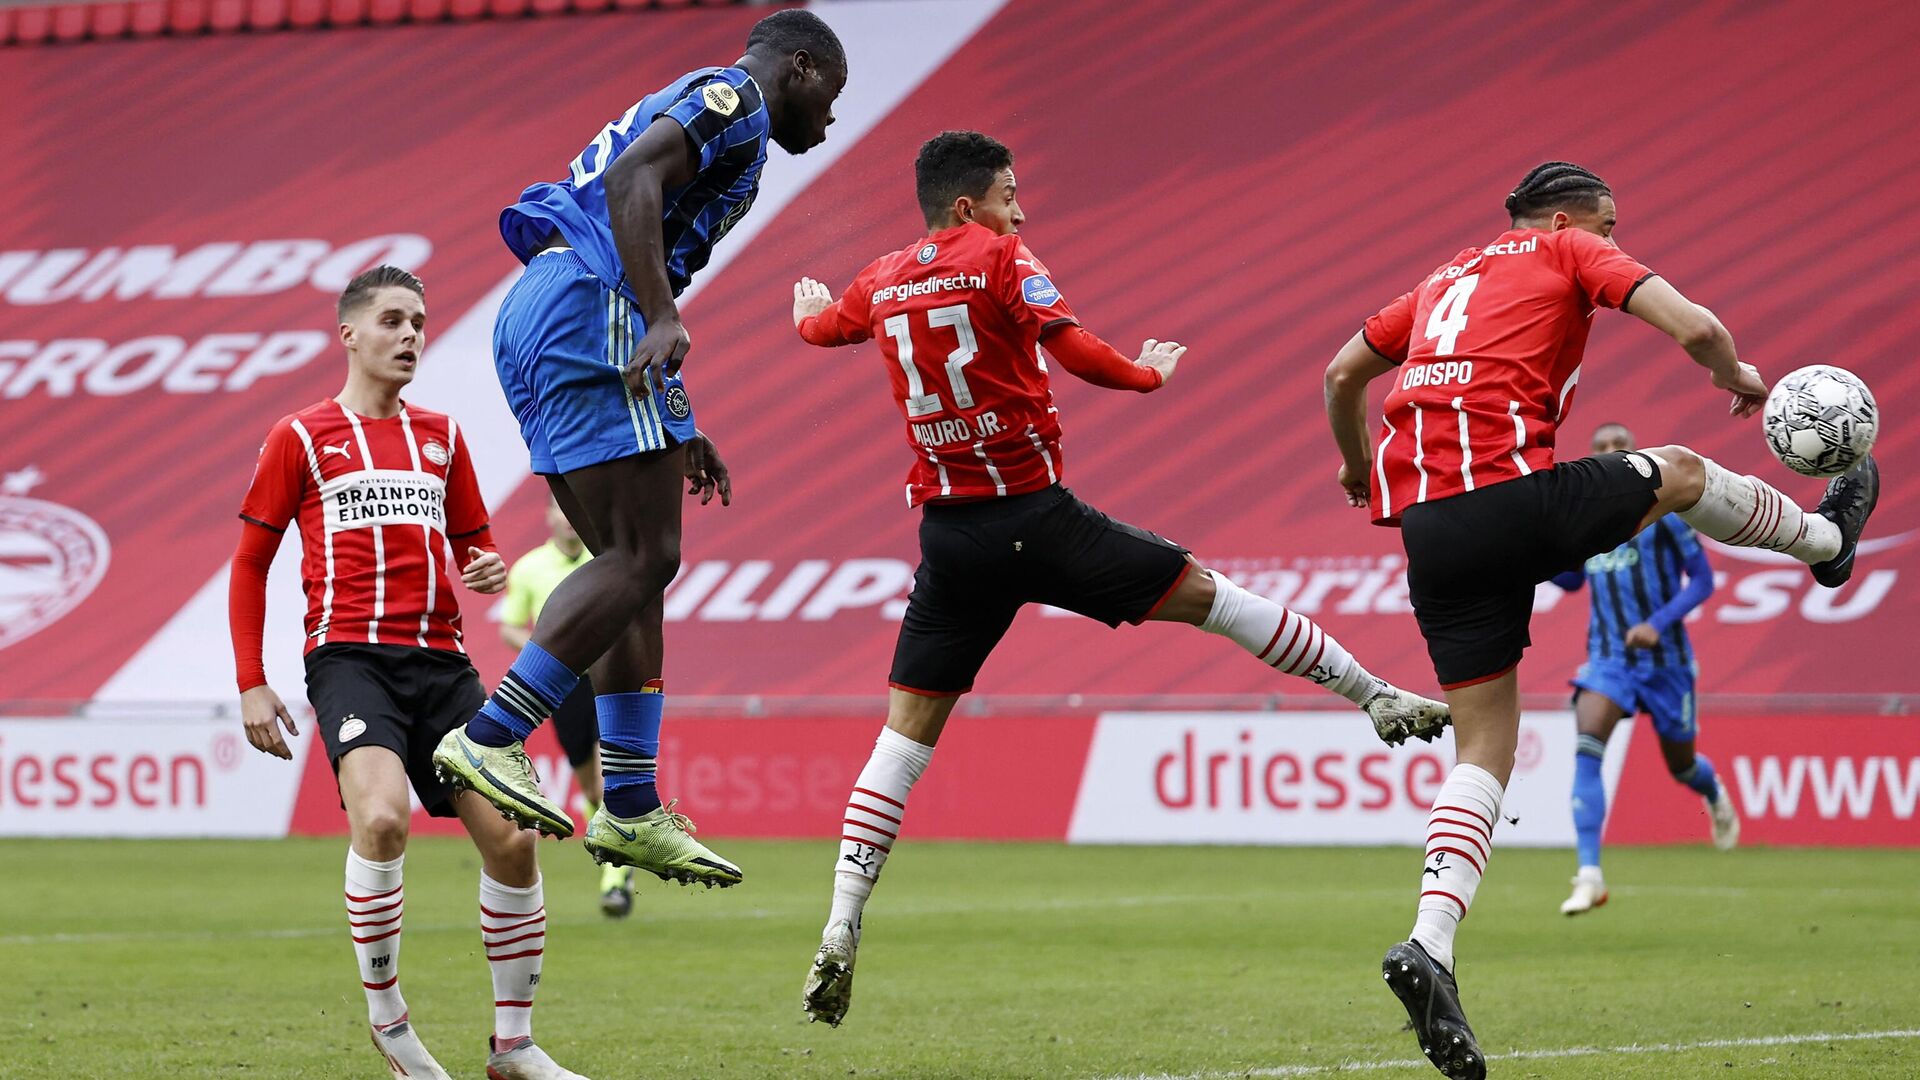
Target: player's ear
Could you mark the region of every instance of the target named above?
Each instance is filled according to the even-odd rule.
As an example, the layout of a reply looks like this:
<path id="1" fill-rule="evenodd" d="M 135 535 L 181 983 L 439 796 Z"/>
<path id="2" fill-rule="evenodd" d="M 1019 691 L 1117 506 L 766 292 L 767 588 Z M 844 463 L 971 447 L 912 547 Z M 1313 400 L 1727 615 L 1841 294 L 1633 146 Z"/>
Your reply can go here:
<path id="1" fill-rule="evenodd" d="M 339 337 L 342 344 L 348 348 L 352 348 L 356 336 L 354 327 L 351 323 L 343 322 L 339 324 Z"/>
<path id="2" fill-rule="evenodd" d="M 1560 231 L 1570 227 L 1572 223 L 1570 216 L 1563 211 L 1556 211 L 1551 221 L 1550 226 L 1550 231 Z"/>

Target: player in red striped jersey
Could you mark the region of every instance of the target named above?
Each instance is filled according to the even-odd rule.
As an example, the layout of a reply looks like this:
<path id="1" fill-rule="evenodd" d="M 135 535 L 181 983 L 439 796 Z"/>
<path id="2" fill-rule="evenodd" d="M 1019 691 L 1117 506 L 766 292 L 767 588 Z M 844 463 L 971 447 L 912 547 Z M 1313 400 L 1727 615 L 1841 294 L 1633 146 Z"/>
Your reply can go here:
<path id="1" fill-rule="evenodd" d="M 349 821 L 345 900 L 375 1043 L 394 1076 L 430 1080 L 447 1076 L 413 1031 L 399 986 L 398 959 L 404 911 L 402 871 L 409 819 L 408 783 L 430 815 L 460 817 L 481 856 L 480 923 L 494 988 L 495 1025 L 487 1071 L 494 1080 L 578 1080 L 531 1041 L 531 1012 L 544 950 L 545 914 L 533 833 L 523 832 L 474 792 L 454 791 L 436 777 L 429 757 L 444 734 L 465 722 L 486 694 L 461 645 L 461 614 L 448 569 L 460 565 L 462 583 L 479 593 L 499 593 L 506 580 L 465 442 L 451 417 L 407 404 L 399 395 L 414 377 L 425 343 L 424 286 L 408 271 L 382 266 L 355 277 L 338 300 L 340 335 L 348 357 L 348 378 L 340 394 L 282 418 L 270 429 L 241 512 L 242 534 L 231 571 L 230 622 L 246 734 L 257 750 L 291 760 L 281 729 L 297 736 L 295 720 L 265 678 L 262 655 L 267 572 L 288 523 L 297 521 L 303 542 L 302 576 L 307 598 L 306 687 Z"/>
<path id="2" fill-rule="evenodd" d="M 1099 513 L 1063 486 L 1061 431 L 1041 347 L 1079 378 L 1110 389 L 1155 392 L 1173 374 L 1185 347 L 1149 339 L 1134 362 L 1082 327 L 1042 264 L 1021 240 L 1011 152 L 977 132 L 945 132 L 922 146 L 914 171 L 929 235 L 868 265 L 836 303 L 824 285 L 808 277 L 795 286 L 794 322 L 805 341 L 827 348 L 875 340 L 915 458 L 907 487 L 908 504 L 922 507 L 921 558 L 893 661 L 887 722 L 846 807 L 831 913 L 802 998 L 810 1017 L 837 1025 L 847 1012 L 862 909 L 899 833 L 908 792 L 926 767 L 948 716 L 1024 603 L 1048 603 L 1115 626 L 1152 620 L 1183 622 L 1230 639 L 1275 669 L 1319 683 L 1365 710 L 1387 742 L 1437 735 L 1446 723 L 1444 708 L 1374 677 L 1314 622 L 1197 565 L 1183 547 Z"/>
<path id="3" fill-rule="evenodd" d="M 1328 414 L 1343 460 L 1338 479 L 1351 506 L 1372 508 L 1377 523 L 1402 528 L 1411 603 L 1453 713 L 1458 760 L 1431 809 L 1416 923 L 1409 940 L 1388 950 L 1382 973 L 1411 1016 L 1422 1049 L 1448 1077 L 1483 1077 L 1486 1066 L 1461 1009 L 1454 977 L 1453 940 L 1483 875 L 1515 751 L 1520 716 L 1515 669 L 1526 646 L 1535 585 L 1617 546 L 1669 512 L 1722 543 L 1783 551 L 1809 564 L 1818 583 L 1836 588 L 1850 577 L 1857 540 L 1878 497 L 1878 471 L 1871 459 L 1831 482 L 1818 509 L 1810 514 L 1758 478 L 1734 474 L 1681 445 L 1554 462 L 1555 435 L 1571 404 L 1591 319 L 1599 307 L 1624 310 L 1668 334 L 1732 396 L 1731 415 L 1748 418 L 1763 405 L 1768 389 L 1753 367 L 1741 362 L 1723 324 L 1613 244 L 1616 209 L 1611 190 L 1589 170 L 1551 161 L 1532 170 L 1505 200 L 1512 227 L 1484 246 L 1465 249 L 1372 317 L 1336 355 L 1325 377 Z M 1366 388 L 1371 379 L 1393 372 L 1377 449 L 1366 434 Z"/>

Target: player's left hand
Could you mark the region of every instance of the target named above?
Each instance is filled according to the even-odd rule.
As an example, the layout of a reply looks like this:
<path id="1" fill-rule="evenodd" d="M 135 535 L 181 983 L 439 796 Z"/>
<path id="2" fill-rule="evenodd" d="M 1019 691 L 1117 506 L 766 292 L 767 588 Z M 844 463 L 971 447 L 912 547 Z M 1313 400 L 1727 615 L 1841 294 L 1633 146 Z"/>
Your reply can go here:
<path id="1" fill-rule="evenodd" d="M 1348 505 L 1357 508 L 1365 508 L 1369 506 L 1370 492 L 1369 471 L 1371 466 L 1363 465 L 1358 469 L 1343 463 L 1339 470 L 1338 480 L 1345 493 Z"/>
<path id="2" fill-rule="evenodd" d="M 730 475 L 711 439 L 697 431 L 695 438 L 687 443 L 684 468 L 689 485 L 688 495 L 699 494 L 701 505 L 707 505 L 717 493 L 723 506 L 730 506 L 731 496 Z"/>
<path id="3" fill-rule="evenodd" d="M 505 587 L 507 576 L 507 568 L 502 558 L 497 553 L 470 546 L 469 551 L 470 560 L 462 572 L 463 583 L 472 590 L 485 594 L 500 593 Z"/>
<path id="4" fill-rule="evenodd" d="M 833 302 L 831 291 L 822 283 L 809 277 L 804 277 L 794 284 L 793 320 L 797 329 L 808 318 L 815 316 L 826 310 Z"/>
<path id="5" fill-rule="evenodd" d="M 1656 647 L 1660 640 L 1660 633 L 1651 624 L 1641 623 L 1632 627 L 1626 632 L 1624 640 L 1627 647 L 1634 649 L 1650 649 Z"/>
<path id="6" fill-rule="evenodd" d="M 1713 379 L 1715 387 L 1732 392 L 1733 398 L 1729 408 L 1729 414 L 1737 418 L 1749 417 L 1759 412 L 1764 405 L 1770 390 L 1753 365 L 1741 362 L 1730 375 L 1723 377 L 1717 376 Z"/>

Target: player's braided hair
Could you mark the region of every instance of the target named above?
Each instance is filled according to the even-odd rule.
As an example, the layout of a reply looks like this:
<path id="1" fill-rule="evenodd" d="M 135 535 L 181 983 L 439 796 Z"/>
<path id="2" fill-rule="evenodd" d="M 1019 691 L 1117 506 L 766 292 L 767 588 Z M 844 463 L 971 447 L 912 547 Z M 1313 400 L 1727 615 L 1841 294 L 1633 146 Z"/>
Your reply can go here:
<path id="1" fill-rule="evenodd" d="M 841 41 L 829 25 L 813 12 L 795 8 L 775 12 L 759 20 L 751 30 L 747 42 L 748 52 L 762 47 L 774 54 L 788 56 L 803 50 L 809 53 L 820 66 L 843 72 L 847 71 L 847 62 Z"/>
<path id="2" fill-rule="evenodd" d="M 1595 174 L 1579 165 L 1562 161 L 1550 161 L 1537 166 L 1528 173 L 1506 198 L 1505 207 L 1515 222 L 1552 210 L 1577 210 L 1592 212 L 1598 209 L 1600 195 L 1612 195 L 1610 188 Z"/>
<path id="3" fill-rule="evenodd" d="M 344 323 L 348 316 L 369 302 L 380 289 L 391 286 L 403 287 L 412 291 L 424 299 L 424 284 L 417 276 L 402 268 L 390 265 L 380 265 L 359 274 L 352 279 L 340 296 L 337 307 L 338 318 Z"/>
<path id="4" fill-rule="evenodd" d="M 1010 149 L 996 139 L 976 131 L 954 130 L 940 133 L 923 144 L 915 161 L 917 199 L 930 225 L 944 221 L 955 199 L 963 195 L 978 199 L 984 197 L 1000 171 L 1012 167 L 1013 155 Z"/>

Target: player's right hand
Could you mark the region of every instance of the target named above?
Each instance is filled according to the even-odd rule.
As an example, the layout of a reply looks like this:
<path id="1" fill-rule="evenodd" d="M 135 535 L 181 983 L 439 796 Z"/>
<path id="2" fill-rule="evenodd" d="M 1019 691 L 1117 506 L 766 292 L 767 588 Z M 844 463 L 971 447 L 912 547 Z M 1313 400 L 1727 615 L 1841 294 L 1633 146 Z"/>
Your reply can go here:
<path id="1" fill-rule="evenodd" d="M 1729 409 L 1730 415 L 1739 418 L 1751 417 L 1764 406 L 1769 390 L 1754 365 L 1740 362 L 1730 374 L 1713 376 L 1713 386 L 1731 392 L 1734 397 Z"/>
<path id="2" fill-rule="evenodd" d="M 822 283 L 809 277 L 803 277 L 794 286 L 793 318 L 796 329 L 809 318 L 815 316 L 826 310 L 833 302 L 831 291 Z"/>
<path id="3" fill-rule="evenodd" d="M 678 372 L 691 345 L 690 336 L 676 316 L 654 321 L 637 344 L 624 370 L 626 383 L 637 394 L 651 394 L 663 388 L 666 378 Z"/>
<path id="4" fill-rule="evenodd" d="M 1345 493 L 1348 505 L 1357 508 L 1364 508 L 1369 506 L 1370 493 L 1369 466 L 1363 465 L 1357 469 L 1349 465 L 1343 463 L 1339 470 L 1338 480 Z"/>
<path id="5" fill-rule="evenodd" d="M 1179 361 L 1188 348 L 1176 342 L 1148 339 L 1143 344 L 1142 351 L 1136 363 L 1153 369 L 1160 375 L 1162 387 L 1171 380 Z"/>
<path id="6" fill-rule="evenodd" d="M 293 756 L 276 723 L 283 725 L 288 734 L 298 736 L 297 726 L 286 706 L 270 686 L 263 684 L 243 692 L 241 696 L 241 711 L 247 738 L 251 745 L 262 752 L 291 761 Z"/>

